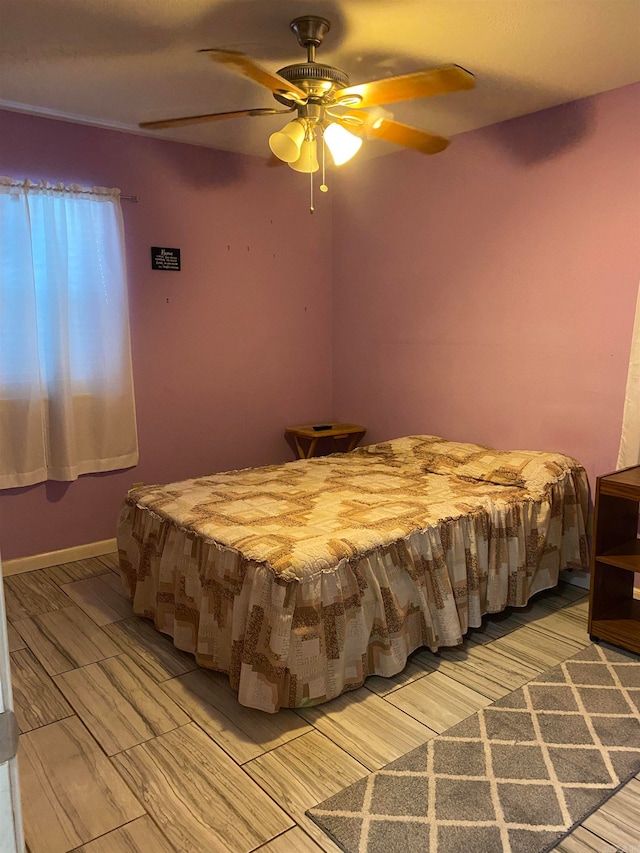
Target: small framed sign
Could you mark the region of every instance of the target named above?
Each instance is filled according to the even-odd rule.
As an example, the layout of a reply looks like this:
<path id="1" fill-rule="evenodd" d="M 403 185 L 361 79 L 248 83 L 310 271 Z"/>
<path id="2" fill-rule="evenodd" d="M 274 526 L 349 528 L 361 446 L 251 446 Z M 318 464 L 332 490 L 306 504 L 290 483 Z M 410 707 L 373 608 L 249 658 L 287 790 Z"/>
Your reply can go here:
<path id="1" fill-rule="evenodd" d="M 180 248 L 151 247 L 151 255 L 152 269 L 159 270 L 180 271 L 181 267 L 180 256 Z"/>

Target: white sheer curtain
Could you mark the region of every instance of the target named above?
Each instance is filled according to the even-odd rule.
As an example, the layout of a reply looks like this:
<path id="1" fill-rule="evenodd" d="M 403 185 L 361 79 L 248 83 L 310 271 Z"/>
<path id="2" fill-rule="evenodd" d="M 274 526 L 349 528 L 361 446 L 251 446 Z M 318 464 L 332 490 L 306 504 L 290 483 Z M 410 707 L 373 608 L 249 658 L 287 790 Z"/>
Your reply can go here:
<path id="1" fill-rule="evenodd" d="M 118 190 L 67 188 L 0 177 L 0 488 L 23 486 L 48 480 L 75 480 L 80 474 L 124 468 L 137 464 L 138 454 L 131 362 L 123 228 Z"/>
<path id="2" fill-rule="evenodd" d="M 640 460 L 640 290 L 639 288 L 635 317 L 625 397 L 622 431 L 617 464 L 617 469 L 639 464 Z"/>

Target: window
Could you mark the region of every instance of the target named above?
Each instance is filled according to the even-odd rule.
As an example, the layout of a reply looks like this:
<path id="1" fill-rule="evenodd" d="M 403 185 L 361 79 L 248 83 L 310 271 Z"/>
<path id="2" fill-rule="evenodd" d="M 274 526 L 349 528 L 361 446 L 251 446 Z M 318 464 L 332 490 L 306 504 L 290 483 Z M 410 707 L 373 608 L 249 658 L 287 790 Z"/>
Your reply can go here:
<path id="1" fill-rule="evenodd" d="M 0 178 L 0 489 L 27 485 L 48 479 L 71 480 L 84 473 L 135 466 L 138 456 L 131 362 L 122 218 L 118 190 L 67 188 Z"/>

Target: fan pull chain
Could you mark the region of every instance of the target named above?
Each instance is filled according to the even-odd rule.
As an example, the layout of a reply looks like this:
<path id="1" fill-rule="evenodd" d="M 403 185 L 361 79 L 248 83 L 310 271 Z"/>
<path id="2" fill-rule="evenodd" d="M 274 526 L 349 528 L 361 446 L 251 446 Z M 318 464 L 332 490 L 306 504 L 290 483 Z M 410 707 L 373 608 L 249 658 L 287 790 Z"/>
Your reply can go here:
<path id="1" fill-rule="evenodd" d="M 313 172 L 312 168 L 313 164 L 314 145 L 308 145 L 309 157 L 309 167 L 310 189 L 310 213 L 313 214 L 315 209 L 314 205 L 313 188 Z M 315 140 L 315 132 L 313 128 L 311 128 L 311 140 Z"/>
<path id="2" fill-rule="evenodd" d="M 328 188 L 325 181 L 325 151 L 324 132 L 322 132 L 322 182 L 320 186 L 320 192 L 327 192 Z"/>

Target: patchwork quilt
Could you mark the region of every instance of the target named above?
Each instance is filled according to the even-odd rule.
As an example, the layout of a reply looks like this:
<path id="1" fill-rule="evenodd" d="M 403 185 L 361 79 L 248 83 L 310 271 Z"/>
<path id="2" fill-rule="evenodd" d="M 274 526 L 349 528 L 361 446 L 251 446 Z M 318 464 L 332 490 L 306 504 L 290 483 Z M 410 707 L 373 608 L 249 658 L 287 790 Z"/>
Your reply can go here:
<path id="1" fill-rule="evenodd" d="M 162 486 L 134 488 L 123 502 L 117 531 L 121 571 L 137 614 L 151 619 L 179 648 L 193 653 L 200 665 L 228 673 L 241 703 L 268 711 L 323 702 L 361 685 L 368 674 L 393 675 L 402 669 L 411 650 L 458 644 L 469 627 L 478 627 L 483 614 L 525 604 L 533 593 L 556 585 L 560 569 L 588 565 L 585 529 L 588 510 L 588 483 L 583 467 L 563 454 L 520 451 L 504 451 L 427 436 L 410 436 L 331 456 L 217 474 Z"/>

